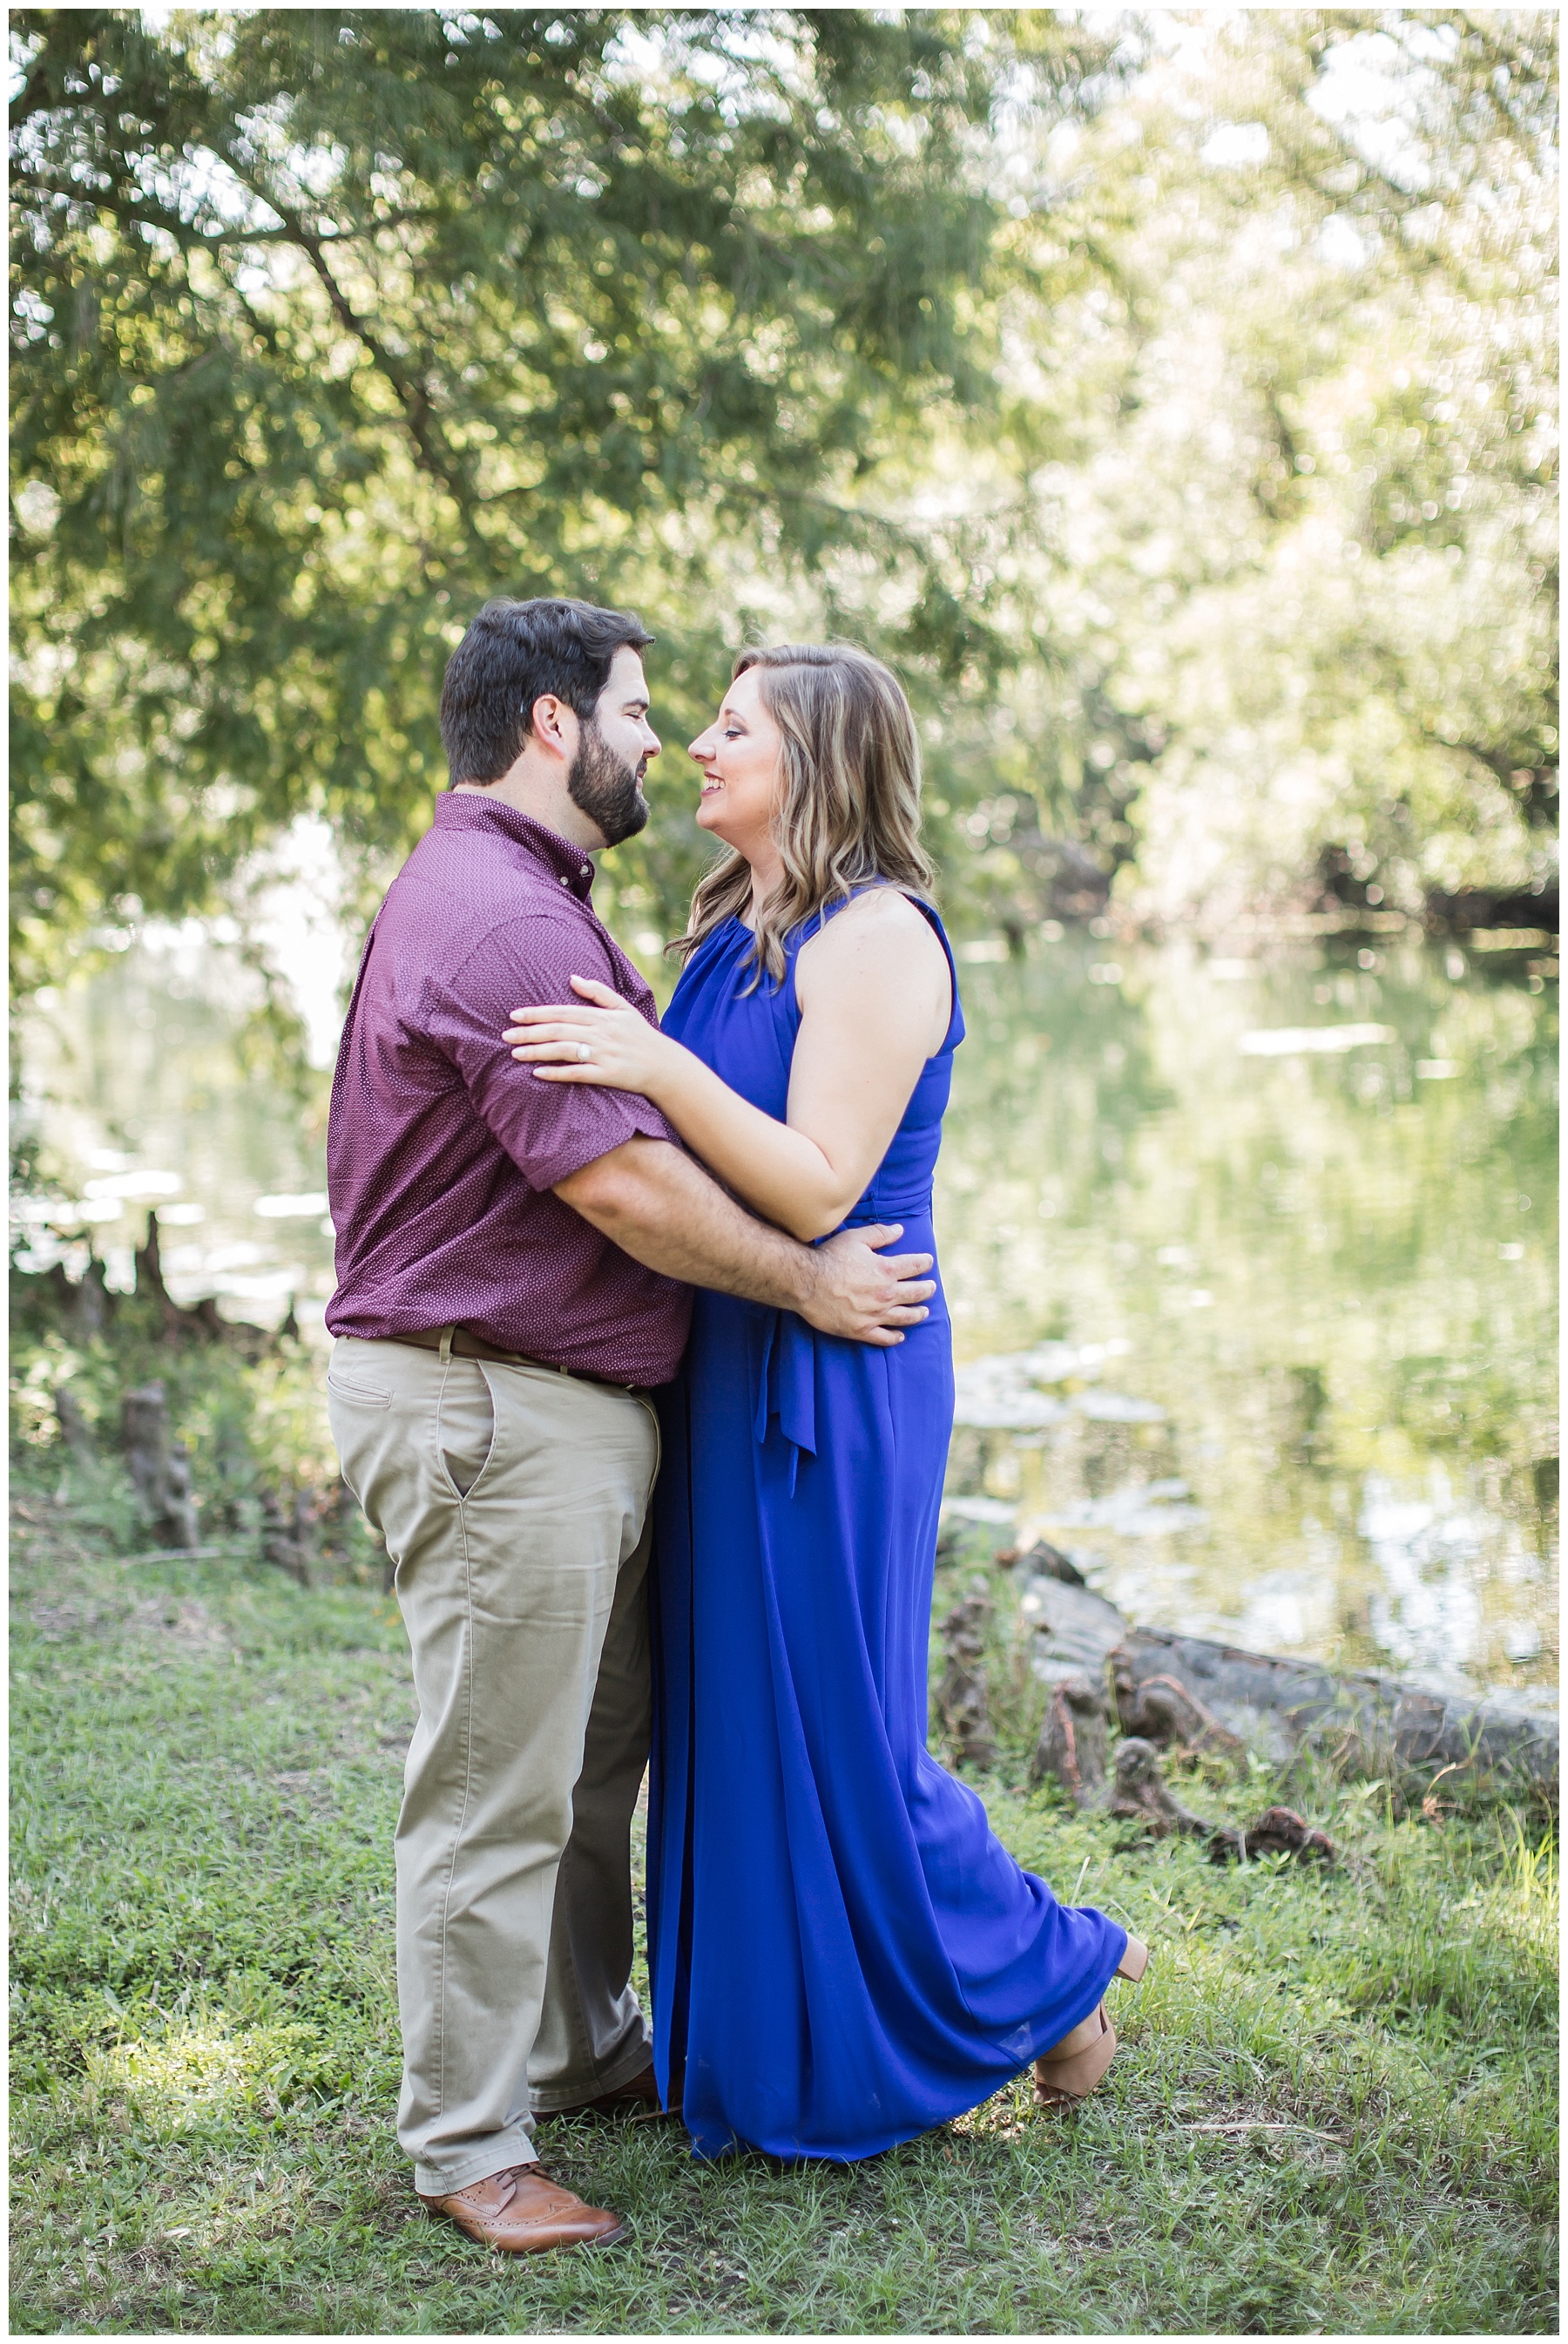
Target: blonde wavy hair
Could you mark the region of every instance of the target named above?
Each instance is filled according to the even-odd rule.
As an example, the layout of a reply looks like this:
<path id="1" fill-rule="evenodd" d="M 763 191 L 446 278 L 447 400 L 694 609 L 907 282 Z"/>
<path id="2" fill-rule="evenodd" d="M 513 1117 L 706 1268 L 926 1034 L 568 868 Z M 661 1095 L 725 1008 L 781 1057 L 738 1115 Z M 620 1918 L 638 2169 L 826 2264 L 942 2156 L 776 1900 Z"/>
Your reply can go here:
<path id="1" fill-rule="evenodd" d="M 797 926 L 865 884 L 881 881 L 930 896 L 935 871 L 920 843 L 920 757 L 913 715 L 899 681 L 886 666 L 855 644 L 833 642 L 817 645 L 787 644 L 744 652 L 735 662 L 731 681 L 757 668 L 762 699 L 782 737 L 780 793 L 772 827 L 784 871 L 783 883 L 760 908 L 751 960 L 779 983 L 786 972 L 785 940 Z M 667 948 L 684 959 L 720 924 L 747 906 L 751 892 L 751 865 L 731 849 L 699 883 L 685 933 Z"/>

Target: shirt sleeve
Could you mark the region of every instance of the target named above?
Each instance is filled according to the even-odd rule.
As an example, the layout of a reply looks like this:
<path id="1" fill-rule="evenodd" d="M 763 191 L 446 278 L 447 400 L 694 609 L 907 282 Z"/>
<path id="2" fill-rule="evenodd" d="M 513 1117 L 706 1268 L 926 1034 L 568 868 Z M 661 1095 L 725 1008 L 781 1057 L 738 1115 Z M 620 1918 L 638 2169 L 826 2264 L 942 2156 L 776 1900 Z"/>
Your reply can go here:
<path id="1" fill-rule="evenodd" d="M 587 924 L 546 915 L 523 916 L 490 931 L 453 978 L 441 985 L 432 1036 L 457 1066 L 477 1113 L 536 1192 L 552 1188 L 561 1180 L 637 1135 L 680 1143 L 664 1116 L 641 1095 L 602 1086 L 540 1081 L 530 1067 L 513 1059 L 502 1035 L 518 1007 L 576 1002 L 569 980 L 573 974 L 608 983 L 655 1022 L 652 997 L 631 996 L 609 950 Z"/>

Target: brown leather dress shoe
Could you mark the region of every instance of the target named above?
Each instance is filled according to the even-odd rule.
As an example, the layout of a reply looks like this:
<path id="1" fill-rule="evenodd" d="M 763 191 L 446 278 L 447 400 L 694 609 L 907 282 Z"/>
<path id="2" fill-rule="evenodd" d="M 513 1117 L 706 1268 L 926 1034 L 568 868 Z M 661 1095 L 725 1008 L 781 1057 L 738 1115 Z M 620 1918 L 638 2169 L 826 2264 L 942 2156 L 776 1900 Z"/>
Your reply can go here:
<path id="1" fill-rule="evenodd" d="M 628 2228 L 617 2213 L 591 2207 L 549 2179 L 535 2164 L 496 2172 L 454 2193 L 420 2198 L 429 2212 L 449 2216 L 470 2238 L 502 2252 L 534 2253 L 568 2245 L 607 2245 L 625 2238 Z"/>
<path id="2" fill-rule="evenodd" d="M 554 2117 L 575 2117 L 589 2114 L 615 2117 L 656 2116 L 662 2113 L 654 2067 L 651 2062 L 643 2070 L 615 2089 L 586 2102 L 554 2110 L 536 2110 L 536 2121 L 543 2122 Z"/>

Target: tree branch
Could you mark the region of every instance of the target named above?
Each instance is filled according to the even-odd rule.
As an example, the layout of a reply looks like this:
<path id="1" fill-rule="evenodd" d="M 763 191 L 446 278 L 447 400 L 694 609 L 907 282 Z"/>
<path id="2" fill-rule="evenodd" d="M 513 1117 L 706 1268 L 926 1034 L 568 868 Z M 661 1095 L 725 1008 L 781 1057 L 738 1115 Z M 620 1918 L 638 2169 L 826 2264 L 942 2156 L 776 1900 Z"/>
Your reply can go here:
<path id="1" fill-rule="evenodd" d="M 1531 829 L 1551 828 L 1555 821 L 1558 793 L 1557 767 L 1550 762 L 1533 764 L 1470 739 L 1453 740 L 1445 738 L 1428 724 L 1417 728 L 1431 744 L 1469 757 L 1492 774 L 1519 804 Z"/>
<path id="2" fill-rule="evenodd" d="M 296 231 L 289 227 L 226 228 L 210 231 L 159 206 L 126 196 L 111 186 L 93 189 L 23 167 L 13 170 L 13 193 L 18 197 L 27 194 L 59 196 L 73 203 L 93 206 L 125 225 L 149 225 L 161 227 L 187 249 L 215 249 L 256 244 L 297 242 Z M 445 210 L 409 208 L 357 226 L 339 227 L 318 237 L 321 246 L 362 241 L 382 229 L 443 222 L 451 216 Z"/>
<path id="3" fill-rule="evenodd" d="M 419 464 L 452 495 L 467 526 L 474 525 L 474 496 L 465 466 L 446 444 L 427 392 L 394 358 L 369 323 L 356 311 L 327 264 L 324 245 L 338 237 L 324 238 L 309 228 L 302 218 L 225 149 L 224 158 L 242 182 L 283 221 L 287 240 L 307 256 L 340 324 L 360 342 L 394 390 L 402 408 L 405 425 Z"/>

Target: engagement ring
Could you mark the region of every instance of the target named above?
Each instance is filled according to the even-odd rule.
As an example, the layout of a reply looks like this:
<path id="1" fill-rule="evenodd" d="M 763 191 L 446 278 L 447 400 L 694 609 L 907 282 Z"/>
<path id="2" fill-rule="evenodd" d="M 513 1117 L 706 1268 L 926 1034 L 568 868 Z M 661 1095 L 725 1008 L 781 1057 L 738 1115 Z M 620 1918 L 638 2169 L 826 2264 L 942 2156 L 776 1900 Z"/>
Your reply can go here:
<path id="1" fill-rule="evenodd" d="M 590 1046 L 584 1044 L 578 1044 L 577 1055 L 579 1062 L 585 1064 L 589 1063 L 591 1059 L 591 1050 Z"/>

